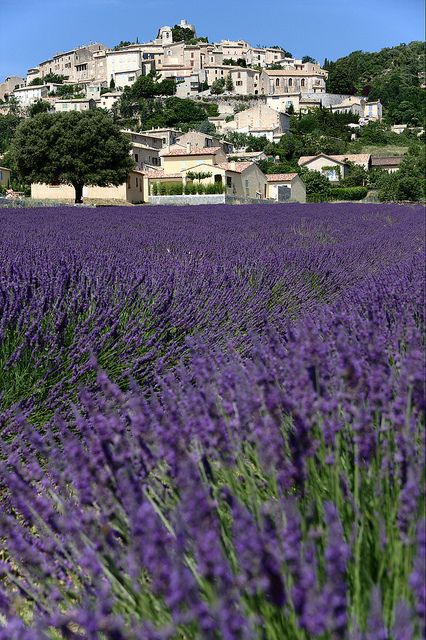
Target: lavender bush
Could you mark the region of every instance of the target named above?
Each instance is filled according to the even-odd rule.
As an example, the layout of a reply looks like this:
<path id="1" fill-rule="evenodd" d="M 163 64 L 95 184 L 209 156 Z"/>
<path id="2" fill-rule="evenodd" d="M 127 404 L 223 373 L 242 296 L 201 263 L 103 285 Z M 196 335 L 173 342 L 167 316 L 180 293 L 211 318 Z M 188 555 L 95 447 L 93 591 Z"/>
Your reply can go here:
<path id="1" fill-rule="evenodd" d="M 0 640 L 82 639 L 134 640 L 145 639 L 377 640 L 410 640 L 425 636 L 424 417 L 424 219 L 422 207 L 346 205 L 297 206 L 74 210 L 69 208 L 0 211 L 0 385 L 1 391 Z"/>

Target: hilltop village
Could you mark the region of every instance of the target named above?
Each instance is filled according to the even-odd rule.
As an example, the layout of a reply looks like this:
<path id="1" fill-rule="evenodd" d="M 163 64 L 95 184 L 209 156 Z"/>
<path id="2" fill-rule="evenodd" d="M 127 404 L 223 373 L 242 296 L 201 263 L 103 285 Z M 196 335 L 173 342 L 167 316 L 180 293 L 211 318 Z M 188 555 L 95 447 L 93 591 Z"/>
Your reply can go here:
<path id="1" fill-rule="evenodd" d="M 111 48 L 97 42 L 56 54 L 28 69 L 26 77 L 10 76 L 0 86 L 0 115 L 14 114 L 24 119 L 40 112 L 81 112 L 102 109 L 111 114 L 131 142 L 134 170 L 120 187 L 85 187 L 85 197 L 93 199 L 106 197 L 132 203 L 154 202 L 153 198 L 184 196 L 226 196 L 243 201 L 259 199 L 306 202 L 306 170 L 318 172 L 333 186 L 366 186 L 368 172 L 378 168 L 390 173 L 398 172 L 403 156 L 376 156 L 372 153 L 356 153 L 356 144 L 330 145 L 325 135 L 313 146 L 302 145 L 291 153 L 280 153 L 290 144 L 292 120 L 325 110 L 328 121 L 315 125 L 329 128 L 328 138 L 333 139 L 333 127 L 344 127 L 344 140 L 357 141 L 362 128 L 383 122 L 382 102 L 361 96 L 327 92 L 328 71 L 309 55 L 298 60 L 280 46 L 253 46 L 244 40 L 209 43 L 206 37 L 199 37 L 194 26 L 183 20 L 178 25 L 161 27 L 153 40 L 144 43 L 123 41 Z M 31 197 L 41 199 L 68 199 L 72 187 L 36 183 L 31 186 Z M 12 169 L 0 166 L 0 187 L 10 184 Z M 356 167 L 359 171 L 355 184 L 344 182 Z M 407 127 L 395 125 L 391 134 L 402 134 Z M 308 186 L 308 193 L 318 192 L 320 186 Z"/>

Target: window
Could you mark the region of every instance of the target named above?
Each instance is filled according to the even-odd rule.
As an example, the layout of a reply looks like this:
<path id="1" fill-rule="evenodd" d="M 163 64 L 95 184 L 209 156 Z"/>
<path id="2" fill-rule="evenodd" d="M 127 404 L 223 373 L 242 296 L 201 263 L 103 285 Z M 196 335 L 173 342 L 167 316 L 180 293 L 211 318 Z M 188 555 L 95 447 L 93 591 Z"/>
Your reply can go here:
<path id="1" fill-rule="evenodd" d="M 242 86 L 243 84 L 243 82 L 241 81 L 236 81 L 236 86 Z"/>
<path id="2" fill-rule="evenodd" d="M 301 82 L 301 86 L 304 87 L 305 85 L 305 79 L 302 79 Z"/>
<path id="3" fill-rule="evenodd" d="M 276 86 L 279 86 L 280 85 L 280 81 L 279 78 L 276 78 Z"/>
<path id="4" fill-rule="evenodd" d="M 222 183 L 222 176 L 220 174 L 216 174 L 214 177 L 214 182 L 217 183 Z"/>
<path id="5" fill-rule="evenodd" d="M 230 188 L 232 187 L 232 178 L 229 176 L 228 175 L 226 179 L 227 183 L 227 187 Z"/>
<path id="6" fill-rule="evenodd" d="M 138 153 L 135 153 L 134 156 L 136 162 L 138 162 L 139 157 Z"/>
<path id="7" fill-rule="evenodd" d="M 0 180 L 4 179 L 3 178 L 3 173 L 0 169 Z"/>
<path id="8" fill-rule="evenodd" d="M 241 72 L 238 72 L 237 77 L 240 78 L 241 78 Z"/>
<path id="9" fill-rule="evenodd" d="M 194 58 L 194 52 L 191 52 L 191 58 Z"/>
<path id="10" fill-rule="evenodd" d="M 289 86 L 292 86 L 293 82 L 292 83 L 292 78 L 289 78 L 289 83 L 288 81 Z"/>
<path id="11" fill-rule="evenodd" d="M 139 185 L 139 180 L 137 176 L 135 180 L 136 186 L 137 188 Z"/>
<path id="12" fill-rule="evenodd" d="M 128 80 L 129 82 L 133 82 L 135 80 L 135 76 L 128 76 Z"/>

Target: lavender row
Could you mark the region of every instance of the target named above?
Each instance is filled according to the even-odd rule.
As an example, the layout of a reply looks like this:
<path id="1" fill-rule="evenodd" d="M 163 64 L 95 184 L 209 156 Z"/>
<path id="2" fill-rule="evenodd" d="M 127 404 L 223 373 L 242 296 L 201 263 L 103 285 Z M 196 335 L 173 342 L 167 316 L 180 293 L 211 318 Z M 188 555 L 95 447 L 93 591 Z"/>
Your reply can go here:
<path id="1" fill-rule="evenodd" d="M 40 359 L 40 337 L 58 370 L 46 372 L 25 399 L 5 397 L 1 449 L 3 562 L 1 566 L 0 638 L 221 638 L 410 640 L 424 635 L 424 407 L 423 370 L 424 347 L 423 228 L 419 209 L 344 207 L 340 209 L 317 207 L 285 213 L 278 207 L 212 215 L 212 211 L 130 214 L 125 228 L 121 216 L 107 212 L 103 231 L 97 229 L 97 219 L 60 219 L 44 211 L 37 228 L 31 218 L 16 219 L 29 237 L 8 244 L 2 288 L 7 317 L 3 335 L 10 341 L 10 326 L 34 327 L 28 352 Z M 116 321 L 113 358 L 102 341 Z M 48 404 L 45 420 L 34 427 L 35 407 Z M 15 371 L 24 356 L 11 354 L 5 372 Z M 73 332 L 60 328 L 64 311 L 73 319 Z M 47 309 L 54 323 L 42 325 Z M 55 243 L 62 248 L 53 255 L 47 252 Z M 25 300 L 24 278 L 32 284 Z M 42 403 L 35 390 L 44 385 Z"/>

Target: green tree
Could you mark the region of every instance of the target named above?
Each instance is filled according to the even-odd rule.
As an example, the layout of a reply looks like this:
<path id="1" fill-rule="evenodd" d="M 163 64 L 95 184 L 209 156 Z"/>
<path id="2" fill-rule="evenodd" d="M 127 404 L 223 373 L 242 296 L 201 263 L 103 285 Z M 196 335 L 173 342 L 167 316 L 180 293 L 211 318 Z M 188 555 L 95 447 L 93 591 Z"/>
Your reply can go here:
<path id="1" fill-rule="evenodd" d="M 196 37 L 194 32 L 190 28 L 184 27 L 179 26 L 181 25 L 175 25 L 172 29 L 172 34 L 173 42 L 184 42 L 187 44 L 195 44 L 199 42 L 208 42 L 208 38 L 204 37 Z"/>
<path id="2" fill-rule="evenodd" d="M 222 78 L 217 78 L 219 79 L 214 80 L 211 86 L 210 91 L 212 95 L 218 95 L 223 93 L 225 89 L 225 80 Z"/>
<path id="3" fill-rule="evenodd" d="M 42 113 L 46 113 L 52 109 L 51 105 L 49 102 L 41 100 L 36 101 L 38 102 L 33 103 L 30 107 L 28 112 L 30 117 L 33 117 L 38 114 Z"/>
<path id="4" fill-rule="evenodd" d="M 234 89 L 234 84 L 232 78 L 230 74 L 229 73 L 226 77 L 225 82 L 225 87 L 226 91 L 232 92 Z"/>
<path id="5" fill-rule="evenodd" d="M 307 196 L 318 196 L 325 200 L 328 198 L 331 189 L 329 181 L 326 176 L 317 171 L 313 171 L 303 168 L 299 170 L 300 176 L 304 182 L 306 186 L 306 192 Z"/>
<path id="6" fill-rule="evenodd" d="M 317 62 L 314 58 L 308 55 L 302 57 L 302 63 L 311 63 L 316 64 Z"/>
<path id="7" fill-rule="evenodd" d="M 21 121 L 21 118 L 17 115 L 16 115 L 10 113 L 5 115 L 0 115 L 0 153 L 6 152 L 9 147 L 14 136 L 17 128 Z"/>
<path id="8" fill-rule="evenodd" d="M 81 203 L 84 184 L 102 186 L 123 184 L 129 172 L 135 165 L 130 156 L 130 144 L 126 136 L 122 134 L 119 128 L 103 110 L 91 111 L 49 114 L 40 114 L 20 124 L 16 131 L 12 147 L 12 154 L 21 177 L 30 182 L 62 183 L 72 184 L 75 190 L 75 203 Z"/>
<path id="9" fill-rule="evenodd" d="M 115 81 L 113 77 L 112 76 L 109 84 L 109 86 L 110 90 L 114 90 L 116 87 Z"/>

